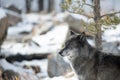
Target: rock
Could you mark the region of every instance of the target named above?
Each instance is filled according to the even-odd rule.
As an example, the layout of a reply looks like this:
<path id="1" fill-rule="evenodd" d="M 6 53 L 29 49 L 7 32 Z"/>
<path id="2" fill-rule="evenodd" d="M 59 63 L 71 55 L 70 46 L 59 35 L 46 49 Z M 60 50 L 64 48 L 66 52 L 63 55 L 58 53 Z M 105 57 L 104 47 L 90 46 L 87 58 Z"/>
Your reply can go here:
<path id="1" fill-rule="evenodd" d="M 93 32 L 94 28 L 93 26 L 92 31 L 87 29 L 85 26 L 90 26 L 86 23 L 89 23 L 91 21 L 92 23 L 92 20 L 90 20 L 86 17 L 82 15 L 76 14 L 68 14 L 64 20 L 64 21 L 68 23 L 70 27 L 70 29 L 76 33 L 80 34 L 81 32 L 85 32 L 87 36 L 94 36 L 94 32 L 95 34 L 94 30 Z M 91 25 L 91 27 L 92 27 L 92 26 Z"/>
<path id="2" fill-rule="evenodd" d="M 54 56 L 56 55 L 49 55 L 48 58 L 48 73 L 49 77 L 61 76 L 67 74 L 67 73 L 72 71 L 71 66 L 70 68 L 70 64 L 69 64 L 63 60 L 63 59 L 60 55 Z"/>
<path id="3" fill-rule="evenodd" d="M 11 70 L 7 70 L 3 72 L 2 75 L 3 80 L 20 80 L 19 74 Z"/>
<path id="4" fill-rule="evenodd" d="M 75 18 L 73 16 L 69 14 L 65 19 L 65 23 L 66 22 L 69 24 L 70 28 L 70 29 L 74 30 L 74 31 L 79 33 L 79 31 L 84 30 L 83 25 L 82 27 L 83 21 L 84 20 Z"/>

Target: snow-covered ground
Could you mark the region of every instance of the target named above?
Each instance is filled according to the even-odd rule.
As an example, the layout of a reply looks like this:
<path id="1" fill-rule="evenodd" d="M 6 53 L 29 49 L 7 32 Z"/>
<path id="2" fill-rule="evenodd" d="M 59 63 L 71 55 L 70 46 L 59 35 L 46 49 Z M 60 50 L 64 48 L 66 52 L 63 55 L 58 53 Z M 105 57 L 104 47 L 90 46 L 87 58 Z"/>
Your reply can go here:
<path id="1" fill-rule="evenodd" d="M 49 31 L 44 34 L 37 34 L 31 35 L 30 39 L 31 40 L 27 42 L 9 41 L 9 40 L 4 42 L 4 44 L 2 46 L 2 52 L 6 57 L 11 55 L 15 55 L 19 53 L 20 54 L 24 55 L 35 54 L 54 53 L 58 52 L 61 48 L 67 36 L 67 34 L 69 30 L 68 24 L 62 23 L 64 24 L 58 24 L 53 25 L 53 22 L 51 25 L 52 16 L 50 14 L 46 15 L 30 14 L 26 15 L 23 15 L 23 20 L 15 26 L 13 26 L 9 27 L 8 32 L 8 37 L 10 36 L 11 40 L 13 36 L 14 37 L 18 37 L 20 36 L 22 32 L 29 32 L 31 34 L 34 27 L 35 27 L 40 24 L 38 23 L 45 23 L 45 25 L 42 25 L 42 27 L 51 28 Z M 77 80 L 77 78 L 75 77 L 65 78 L 67 77 L 61 76 L 62 77 L 49 78 L 47 72 L 47 59 L 43 60 L 39 60 L 25 61 L 20 62 L 8 63 L 5 59 L 1 59 L 3 60 L 0 60 L 0 65 L 1 65 L 6 69 L 4 70 L 10 69 L 16 72 L 18 72 L 21 76 L 22 80 L 24 80 L 24 77 L 22 76 L 26 76 L 30 77 L 26 80 L 39 80 L 39 78 L 43 78 L 40 80 L 58 80 L 62 79 L 67 80 Z M 37 65 L 41 68 L 41 72 L 37 74 L 34 73 L 33 70 L 29 69 L 24 69 L 23 66 L 25 65 Z M 42 29 L 44 30 L 44 28 L 39 28 Z M 55 20 L 55 19 L 56 18 L 52 19 Z"/>
<path id="2" fill-rule="evenodd" d="M 120 24 L 119 24 L 117 25 L 116 25 L 115 29 L 113 28 L 112 27 L 106 30 L 103 35 L 103 40 L 106 40 L 108 42 L 119 41 L 120 43 Z M 111 28 L 112 28 L 112 29 L 111 30 Z"/>
<path id="3" fill-rule="evenodd" d="M 7 56 L 11 55 L 15 55 L 18 53 L 30 55 L 29 54 L 37 53 L 35 54 L 46 53 L 57 53 L 62 47 L 62 46 L 64 43 L 68 34 L 69 29 L 69 25 L 64 23 L 64 19 L 66 15 L 66 13 L 62 13 L 61 12 L 60 17 L 58 13 L 56 16 L 54 16 L 50 14 L 43 15 L 37 14 L 31 14 L 23 15 L 23 20 L 15 26 L 10 27 L 8 30 L 8 36 L 15 36 L 19 37 L 21 32 L 29 32 L 30 36 L 29 40 L 27 42 L 17 41 L 10 42 L 6 41 L 5 42 L 2 46 L 2 50 L 5 55 Z M 47 59 L 43 60 L 37 60 L 27 61 L 19 62 L 15 62 L 12 64 L 7 62 L 6 60 L 2 59 L 1 61 L 0 59 L 0 64 L 6 69 L 11 69 L 21 74 L 22 75 L 27 75 L 31 78 L 28 80 L 39 80 L 38 76 L 39 77 L 43 77 L 45 78 L 40 80 L 43 80 L 77 80 L 77 78 L 75 75 L 70 77 L 61 76 L 52 78 L 49 78 L 47 74 Z M 108 42 L 119 41 L 120 43 L 120 25 L 119 23 L 116 27 L 116 29 L 111 29 L 105 30 L 102 37 L 104 38 L 102 39 Z M 23 69 L 24 64 L 25 65 L 39 65 L 41 68 L 42 72 L 36 75 L 31 69 L 29 70 Z M 38 29 L 34 31 L 44 29 L 40 27 L 43 27 L 50 28 L 47 32 L 43 34 L 39 34 L 31 35 L 32 31 L 35 26 L 39 27 L 41 28 L 36 28 Z M 75 14 L 71 14 L 74 18 L 78 19 L 82 19 L 86 22 L 87 22 L 91 21 L 86 18 L 86 17 L 79 15 Z M 88 41 L 92 44 L 94 44 L 94 43 L 93 39 L 91 42 L 90 40 Z M 56 24 L 56 21 L 59 21 L 63 23 Z M 42 22 L 42 26 L 38 26 L 40 22 L 41 24 Z M 120 45 L 118 48 L 120 49 Z M 29 75 L 27 74 L 28 72 L 29 74 Z M 54 22 L 55 20 L 55 24 Z M 39 33 L 41 33 L 40 31 Z M 46 25 L 43 25 L 44 24 Z M 32 76 L 34 77 L 31 77 Z"/>

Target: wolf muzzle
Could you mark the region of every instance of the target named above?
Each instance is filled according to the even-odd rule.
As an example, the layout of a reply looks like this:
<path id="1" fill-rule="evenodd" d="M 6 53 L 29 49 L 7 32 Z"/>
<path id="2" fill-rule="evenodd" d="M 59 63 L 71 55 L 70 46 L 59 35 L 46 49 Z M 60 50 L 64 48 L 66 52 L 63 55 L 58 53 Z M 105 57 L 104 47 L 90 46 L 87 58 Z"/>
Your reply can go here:
<path id="1" fill-rule="evenodd" d="M 62 49 L 59 53 L 61 56 L 65 56 L 61 53 L 63 53 L 63 50 Z"/>

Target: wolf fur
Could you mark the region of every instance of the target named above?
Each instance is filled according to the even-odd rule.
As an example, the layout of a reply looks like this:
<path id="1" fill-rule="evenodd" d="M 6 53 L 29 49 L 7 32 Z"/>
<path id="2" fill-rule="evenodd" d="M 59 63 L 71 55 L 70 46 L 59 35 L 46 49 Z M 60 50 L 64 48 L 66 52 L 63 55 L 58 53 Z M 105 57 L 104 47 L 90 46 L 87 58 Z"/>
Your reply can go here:
<path id="1" fill-rule="evenodd" d="M 68 56 L 68 58 L 72 64 L 73 67 L 75 71 L 78 76 L 79 80 L 120 80 L 120 56 L 114 56 L 110 54 L 109 55 L 97 50 L 89 45 L 86 39 L 86 37 L 85 33 L 81 33 L 80 35 L 76 36 L 75 35 L 70 38 L 66 43 L 64 49 L 63 49 L 58 53 L 63 56 Z"/>

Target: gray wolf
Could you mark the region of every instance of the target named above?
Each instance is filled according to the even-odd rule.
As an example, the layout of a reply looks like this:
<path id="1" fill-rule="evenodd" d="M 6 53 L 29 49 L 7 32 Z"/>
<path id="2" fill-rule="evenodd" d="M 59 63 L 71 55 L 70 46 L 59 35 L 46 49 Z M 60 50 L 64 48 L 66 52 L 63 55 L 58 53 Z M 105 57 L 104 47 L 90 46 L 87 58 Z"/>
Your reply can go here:
<path id="1" fill-rule="evenodd" d="M 102 52 L 97 50 L 89 45 L 87 41 L 85 33 L 84 32 L 80 34 L 81 35 L 75 36 L 75 35 L 70 38 L 65 44 L 65 47 L 58 53 L 62 56 L 67 56 L 71 63 L 79 79 L 80 80 L 120 80 L 120 56 L 115 56 L 111 54 L 108 55 L 108 54 Z"/>

